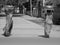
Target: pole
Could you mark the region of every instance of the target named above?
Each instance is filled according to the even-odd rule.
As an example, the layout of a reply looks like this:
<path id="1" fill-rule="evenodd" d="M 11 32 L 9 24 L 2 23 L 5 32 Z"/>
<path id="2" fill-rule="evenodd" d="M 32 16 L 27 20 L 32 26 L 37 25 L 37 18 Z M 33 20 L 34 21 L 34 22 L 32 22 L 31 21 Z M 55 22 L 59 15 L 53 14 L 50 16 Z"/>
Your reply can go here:
<path id="1" fill-rule="evenodd" d="M 43 0 L 43 6 L 45 6 L 45 0 Z"/>
<path id="2" fill-rule="evenodd" d="M 32 17 L 32 0 L 30 0 L 30 11 Z"/>

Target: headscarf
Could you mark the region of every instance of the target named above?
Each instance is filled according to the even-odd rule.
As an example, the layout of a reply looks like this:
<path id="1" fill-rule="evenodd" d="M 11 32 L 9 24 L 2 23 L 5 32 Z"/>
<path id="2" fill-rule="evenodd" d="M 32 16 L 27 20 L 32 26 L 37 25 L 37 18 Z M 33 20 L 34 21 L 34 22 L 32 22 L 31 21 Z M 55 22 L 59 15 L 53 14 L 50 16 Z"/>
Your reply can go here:
<path id="1" fill-rule="evenodd" d="M 4 11 L 5 11 L 5 14 L 9 15 L 7 14 L 13 13 L 14 9 L 14 7 L 10 8 L 12 7 L 6 7 Z"/>

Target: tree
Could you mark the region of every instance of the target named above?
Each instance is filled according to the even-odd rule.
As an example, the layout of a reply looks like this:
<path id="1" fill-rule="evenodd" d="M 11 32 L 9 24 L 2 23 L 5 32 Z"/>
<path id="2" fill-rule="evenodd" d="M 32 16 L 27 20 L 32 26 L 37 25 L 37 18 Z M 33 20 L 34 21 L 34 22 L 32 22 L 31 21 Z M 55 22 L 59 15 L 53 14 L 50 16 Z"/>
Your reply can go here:
<path id="1" fill-rule="evenodd" d="M 60 4 L 60 0 L 50 0 L 53 4 L 53 5 L 57 6 L 56 5 Z"/>
<path id="2" fill-rule="evenodd" d="M 18 0 L 12 0 L 12 5 L 17 6 L 18 4 Z"/>

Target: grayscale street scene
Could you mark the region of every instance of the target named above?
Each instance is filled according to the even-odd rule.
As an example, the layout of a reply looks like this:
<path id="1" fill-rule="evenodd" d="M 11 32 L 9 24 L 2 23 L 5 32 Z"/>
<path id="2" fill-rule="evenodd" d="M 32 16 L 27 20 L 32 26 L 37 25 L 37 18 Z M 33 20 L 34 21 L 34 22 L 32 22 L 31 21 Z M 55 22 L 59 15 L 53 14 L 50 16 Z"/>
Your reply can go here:
<path id="1" fill-rule="evenodd" d="M 60 45 L 60 0 L 0 0 L 0 44 L 3 45 Z"/>

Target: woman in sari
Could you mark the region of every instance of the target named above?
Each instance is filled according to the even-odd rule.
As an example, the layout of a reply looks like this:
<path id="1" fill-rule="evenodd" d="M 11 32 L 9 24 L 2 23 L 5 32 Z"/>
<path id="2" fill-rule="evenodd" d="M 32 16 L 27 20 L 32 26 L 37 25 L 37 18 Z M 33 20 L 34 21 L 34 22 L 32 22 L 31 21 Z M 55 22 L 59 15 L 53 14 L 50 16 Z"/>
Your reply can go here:
<path id="1" fill-rule="evenodd" d="M 3 27 L 4 33 L 3 35 L 7 37 L 10 36 L 13 25 L 12 15 L 13 17 L 12 12 L 13 14 L 13 9 L 5 9 L 6 19 L 6 24 L 4 28 Z"/>

